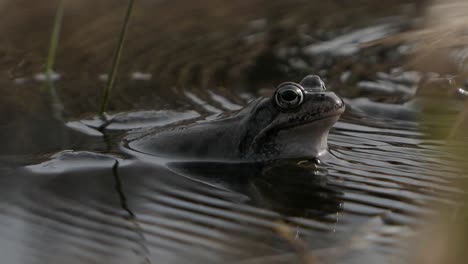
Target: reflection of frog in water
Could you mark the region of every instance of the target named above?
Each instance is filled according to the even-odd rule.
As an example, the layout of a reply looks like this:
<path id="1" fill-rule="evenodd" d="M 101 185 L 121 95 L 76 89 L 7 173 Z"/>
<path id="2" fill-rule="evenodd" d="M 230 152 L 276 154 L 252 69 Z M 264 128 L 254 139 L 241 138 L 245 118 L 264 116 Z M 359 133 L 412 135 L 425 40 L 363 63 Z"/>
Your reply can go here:
<path id="1" fill-rule="evenodd" d="M 339 187 L 335 186 L 329 181 L 327 168 L 318 165 L 320 161 L 314 158 L 310 160 L 293 159 L 271 162 L 245 163 L 199 162 L 171 162 L 167 164 L 171 170 L 195 180 L 247 195 L 249 199 L 248 203 L 280 213 L 291 216 L 318 217 L 327 215 L 341 211 L 342 202 L 341 198 L 343 194 Z"/>
<path id="2" fill-rule="evenodd" d="M 323 83 L 319 77 L 311 75 L 304 78 L 300 84 L 289 82 L 280 84 L 272 98 L 259 98 L 240 110 L 215 120 L 196 122 L 189 124 L 179 124 L 163 127 L 141 135 L 132 135 L 126 138 L 128 148 L 141 153 L 172 158 L 181 157 L 208 160 L 264 160 L 305 157 L 317 157 L 325 151 L 327 144 L 328 131 L 338 119 L 345 109 L 343 101 L 332 92 L 326 91 Z"/>

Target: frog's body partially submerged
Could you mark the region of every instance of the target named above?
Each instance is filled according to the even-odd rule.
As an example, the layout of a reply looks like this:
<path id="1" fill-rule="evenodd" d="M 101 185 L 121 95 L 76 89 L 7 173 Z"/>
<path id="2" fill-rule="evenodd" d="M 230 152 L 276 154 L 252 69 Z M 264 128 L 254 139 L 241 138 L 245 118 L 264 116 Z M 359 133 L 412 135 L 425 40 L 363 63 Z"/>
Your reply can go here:
<path id="1" fill-rule="evenodd" d="M 138 152 L 156 156 L 219 160 L 264 160 L 307 157 L 317 157 L 326 150 L 329 130 L 344 111 L 345 107 L 343 101 L 332 92 L 326 91 L 324 84 L 319 77 L 311 75 L 304 78 L 300 84 L 290 82 L 281 84 L 271 98 L 262 97 L 255 100 L 242 109 L 228 114 L 216 120 L 207 120 L 174 126 L 164 127 L 135 138 L 127 138 L 127 147 Z"/>

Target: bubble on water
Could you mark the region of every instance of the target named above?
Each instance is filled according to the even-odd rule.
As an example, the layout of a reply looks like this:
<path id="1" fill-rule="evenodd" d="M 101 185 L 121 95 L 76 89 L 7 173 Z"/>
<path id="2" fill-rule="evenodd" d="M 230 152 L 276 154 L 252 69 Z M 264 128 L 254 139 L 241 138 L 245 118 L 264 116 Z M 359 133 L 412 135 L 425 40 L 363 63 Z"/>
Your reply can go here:
<path id="1" fill-rule="evenodd" d="M 19 85 L 25 84 L 28 80 L 29 79 L 22 77 L 18 77 L 20 78 L 16 78 L 12 81 L 16 84 Z"/>
<path id="2" fill-rule="evenodd" d="M 47 81 L 48 79 L 48 77 L 46 73 L 38 73 L 34 75 L 34 79 L 41 82 L 43 81 Z M 51 81 L 55 81 L 60 79 L 61 75 L 55 72 L 51 72 L 49 77 Z"/>
<path id="3" fill-rule="evenodd" d="M 297 58 L 292 58 L 288 60 L 290 66 L 294 69 L 300 70 L 304 70 L 308 68 L 309 68 L 309 66 L 303 59 Z"/>
<path id="4" fill-rule="evenodd" d="M 403 44 L 405 45 L 400 45 L 397 49 L 400 54 L 410 54 L 413 48 L 411 45 Z"/>
<path id="5" fill-rule="evenodd" d="M 340 80 L 342 83 L 346 83 L 349 79 L 351 76 L 351 71 L 347 71 L 343 72 L 340 76 Z"/>
<path id="6" fill-rule="evenodd" d="M 458 93 L 464 96 L 468 96 L 468 90 L 462 88 L 458 88 Z"/>
<path id="7" fill-rule="evenodd" d="M 135 72 L 131 73 L 131 79 L 136 80 L 148 81 L 151 80 L 152 76 L 152 74 L 148 73 L 138 72 Z"/>
<path id="8" fill-rule="evenodd" d="M 108 74 L 100 74 L 99 76 L 98 74 L 98 79 L 101 81 L 107 81 L 108 79 Z"/>
<path id="9" fill-rule="evenodd" d="M 253 94 L 245 92 L 243 92 L 239 94 L 239 97 L 245 101 L 246 103 L 250 103 L 251 101 L 255 100 L 255 96 Z"/>
<path id="10" fill-rule="evenodd" d="M 259 31 L 264 30 L 264 29 L 267 25 L 267 19 L 265 18 L 259 18 L 261 19 L 256 19 L 249 22 L 248 25 L 248 26 L 250 29 Z"/>

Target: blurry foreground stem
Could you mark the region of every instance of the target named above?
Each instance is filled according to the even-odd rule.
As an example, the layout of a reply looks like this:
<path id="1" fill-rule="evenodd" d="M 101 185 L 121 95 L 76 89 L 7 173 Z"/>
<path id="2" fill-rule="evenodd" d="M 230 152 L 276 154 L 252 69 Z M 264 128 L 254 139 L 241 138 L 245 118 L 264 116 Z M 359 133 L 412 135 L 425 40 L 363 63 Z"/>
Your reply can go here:
<path id="1" fill-rule="evenodd" d="M 101 103 L 99 113 L 100 116 L 103 117 L 105 111 L 106 111 L 109 99 L 110 93 L 114 85 L 116 75 L 119 63 L 126 34 L 128 27 L 129 22 L 133 7 L 134 0 L 129 0 L 127 10 L 116 47 L 113 54 L 113 59 L 110 70 L 108 76 L 107 82 L 105 87 L 104 87 L 101 99 Z"/>
<path id="2" fill-rule="evenodd" d="M 468 100 L 465 102 L 464 109 L 457 117 L 455 121 L 455 123 L 449 132 L 449 134 L 448 138 L 450 139 L 454 138 L 457 131 L 467 117 L 468 115 Z"/>

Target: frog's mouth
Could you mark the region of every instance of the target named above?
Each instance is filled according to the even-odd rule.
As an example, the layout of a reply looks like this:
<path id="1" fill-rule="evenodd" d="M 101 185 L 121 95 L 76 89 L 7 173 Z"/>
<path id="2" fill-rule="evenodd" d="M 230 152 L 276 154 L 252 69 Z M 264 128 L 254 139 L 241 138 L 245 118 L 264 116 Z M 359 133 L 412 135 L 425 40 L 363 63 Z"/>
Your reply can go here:
<path id="1" fill-rule="evenodd" d="M 333 110 L 320 115 L 319 116 L 315 115 L 307 115 L 299 117 L 291 117 L 286 124 L 278 127 L 278 130 L 286 130 L 297 127 L 306 126 L 312 126 L 313 124 L 317 124 L 322 123 L 319 125 L 330 123 L 330 128 L 338 120 L 341 115 L 345 110 L 344 104 L 343 106 L 337 108 Z"/>

